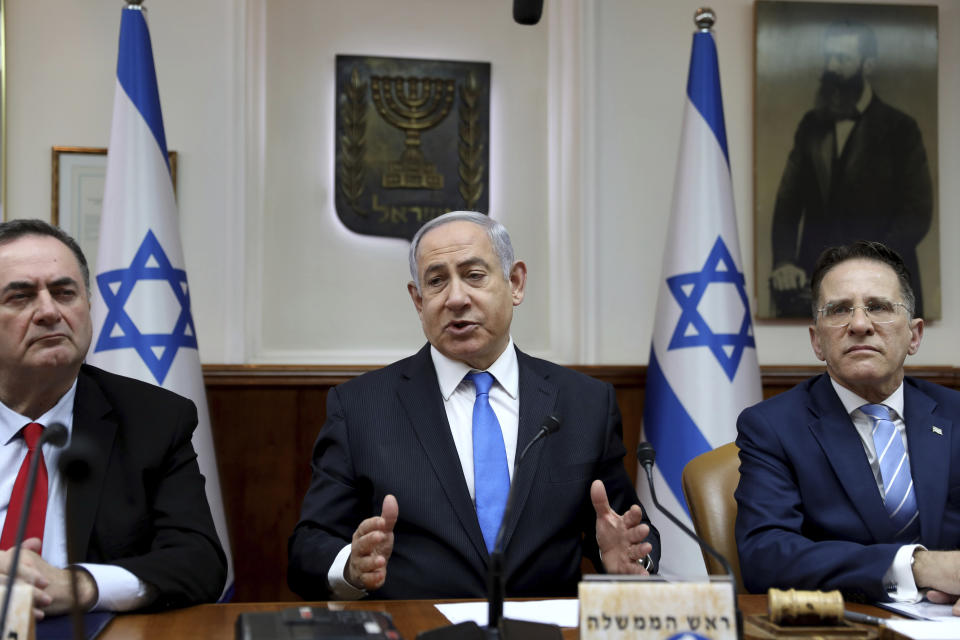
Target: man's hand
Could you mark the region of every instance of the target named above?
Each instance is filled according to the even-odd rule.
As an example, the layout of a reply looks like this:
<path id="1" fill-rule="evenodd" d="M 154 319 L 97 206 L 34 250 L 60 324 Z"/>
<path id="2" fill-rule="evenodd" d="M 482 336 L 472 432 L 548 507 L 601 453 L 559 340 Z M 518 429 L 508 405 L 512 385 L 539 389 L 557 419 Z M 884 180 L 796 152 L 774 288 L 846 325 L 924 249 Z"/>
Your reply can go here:
<path id="1" fill-rule="evenodd" d="M 596 528 L 597 540 L 604 566 L 607 572 L 613 574 L 637 574 L 644 575 L 648 573 L 638 561 L 652 552 L 652 545 L 644 541 L 649 534 L 649 527 L 645 524 L 641 524 L 642 511 L 639 505 L 632 505 L 621 517 L 610 507 L 603 482 L 596 479 L 591 485 L 590 496 L 597 515 Z"/>
<path id="2" fill-rule="evenodd" d="M 354 533 L 352 539 L 351 554 L 344 571 L 344 578 L 353 586 L 370 591 L 380 588 L 385 583 L 387 562 L 392 552 L 394 541 L 393 529 L 398 517 L 398 506 L 396 498 L 392 495 L 387 495 L 383 502 L 381 516 L 369 518 L 362 521 Z"/>
<path id="3" fill-rule="evenodd" d="M 41 542 L 36 538 L 31 538 L 22 542 L 18 570 L 18 579 L 34 585 L 34 611 L 37 619 L 41 619 L 46 615 L 60 615 L 69 612 L 73 600 L 70 578 L 71 569 L 61 569 L 53 567 L 40 556 Z M 97 601 L 98 593 L 96 584 L 89 573 L 80 568 L 74 568 L 77 574 L 78 594 L 81 609 L 87 610 Z M 13 549 L 0 553 L 0 572 L 6 580 L 13 555 Z"/>
<path id="4" fill-rule="evenodd" d="M 770 277 L 772 285 L 775 291 L 779 291 L 799 289 L 805 286 L 807 282 L 807 277 L 805 271 L 791 263 L 784 263 L 773 270 Z"/>
<path id="5" fill-rule="evenodd" d="M 927 551 L 919 549 L 914 552 L 913 574 L 918 589 L 929 588 L 926 597 L 932 602 L 939 604 L 953 604 L 953 615 L 960 616 L 960 601 L 958 597 L 960 593 L 960 551 Z"/>

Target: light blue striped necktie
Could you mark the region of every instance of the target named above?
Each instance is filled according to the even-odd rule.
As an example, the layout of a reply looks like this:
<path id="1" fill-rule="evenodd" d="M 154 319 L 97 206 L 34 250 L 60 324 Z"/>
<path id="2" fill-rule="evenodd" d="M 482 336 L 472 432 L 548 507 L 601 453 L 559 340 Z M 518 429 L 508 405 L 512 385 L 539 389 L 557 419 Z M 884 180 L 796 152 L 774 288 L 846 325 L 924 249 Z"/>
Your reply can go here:
<path id="1" fill-rule="evenodd" d="M 874 422 L 873 436 L 884 486 L 885 498 L 885 507 L 897 531 L 895 537 L 896 541 L 918 541 L 920 532 L 917 505 L 909 461 L 902 438 L 891 419 L 890 411 L 885 405 L 867 404 L 859 409 Z"/>
<path id="2" fill-rule="evenodd" d="M 500 425 L 489 401 L 489 392 L 494 380 L 493 376 L 486 372 L 473 372 L 465 376 L 473 382 L 476 390 L 472 425 L 475 503 L 479 522 L 488 552 L 492 553 L 503 515 L 510 486 L 510 480 L 503 437 Z"/>

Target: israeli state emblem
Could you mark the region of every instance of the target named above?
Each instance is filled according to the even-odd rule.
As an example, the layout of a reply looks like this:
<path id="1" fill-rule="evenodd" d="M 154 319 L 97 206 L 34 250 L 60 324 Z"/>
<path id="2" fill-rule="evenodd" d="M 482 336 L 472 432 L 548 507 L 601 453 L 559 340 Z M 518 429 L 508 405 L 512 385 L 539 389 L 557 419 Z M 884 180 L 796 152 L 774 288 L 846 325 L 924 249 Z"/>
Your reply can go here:
<path id="1" fill-rule="evenodd" d="M 337 55 L 336 60 L 336 153 L 335 204 L 339 219 L 355 233 L 411 239 L 423 223 L 452 210 L 489 211 L 489 127 L 490 63 Z"/>

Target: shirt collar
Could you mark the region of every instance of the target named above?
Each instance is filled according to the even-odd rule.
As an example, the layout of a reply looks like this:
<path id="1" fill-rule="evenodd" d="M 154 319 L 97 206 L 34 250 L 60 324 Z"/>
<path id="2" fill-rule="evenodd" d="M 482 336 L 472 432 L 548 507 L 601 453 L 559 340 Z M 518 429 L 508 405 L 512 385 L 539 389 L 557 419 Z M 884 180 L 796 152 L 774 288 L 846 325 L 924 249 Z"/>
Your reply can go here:
<path id="1" fill-rule="evenodd" d="M 465 363 L 446 357 L 431 344 L 430 352 L 437 375 L 441 393 L 445 401 L 449 399 L 468 373 L 475 370 Z M 512 399 L 517 399 L 519 391 L 519 382 L 518 363 L 513 341 L 511 336 L 507 346 L 499 357 L 487 370 Z"/>
<path id="2" fill-rule="evenodd" d="M 872 404 L 852 391 L 842 386 L 831 377 L 831 383 L 849 415 L 865 404 Z M 881 403 L 894 411 L 902 420 L 903 414 L 904 397 L 903 390 L 903 381 L 894 392 Z"/>

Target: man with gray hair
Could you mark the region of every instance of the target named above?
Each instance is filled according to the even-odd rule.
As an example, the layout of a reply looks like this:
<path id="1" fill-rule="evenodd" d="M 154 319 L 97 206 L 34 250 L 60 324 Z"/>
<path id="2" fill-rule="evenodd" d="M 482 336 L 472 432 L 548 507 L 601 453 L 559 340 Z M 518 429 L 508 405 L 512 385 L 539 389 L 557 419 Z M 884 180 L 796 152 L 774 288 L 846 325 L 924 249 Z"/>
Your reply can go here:
<path id="1" fill-rule="evenodd" d="M 451 212 L 424 224 L 411 242 L 409 292 L 429 343 L 415 355 L 334 388 L 327 397 L 327 419 L 314 446 L 311 484 L 303 502 L 301 517 L 289 541 L 289 585 L 305 599 L 482 597 L 487 593 L 486 577 L 498 530 L 504 523 L 504 584 L 508 596 L 575 596 L 583 557 L 589 558 L 600 572 L 641 574 L 656 570 L 660 538 L 642 510 L 624 466 L 620 415 L 612 386 L 565 368 L 524 354 L 514 346 L 510 333 L 513 307 L 523 302 L 527 265 L 515 259 L 509 236 L 502 224 L 476 212 Z M 549 416 L 559 417 L 562 427 L 531 445 L 513 477 L 514 461 L 535 438 Z M 512 512 L 503 516 L 510 483 L 515 485 Z"/>

